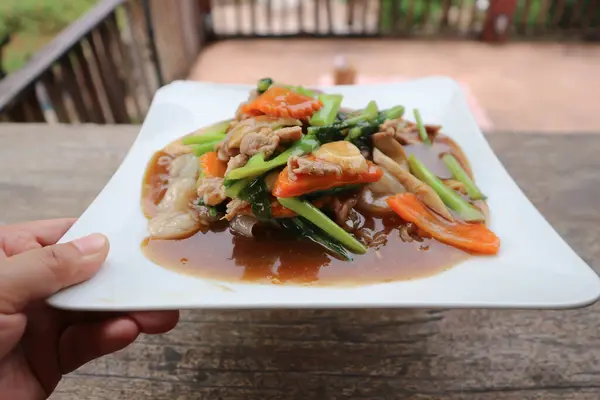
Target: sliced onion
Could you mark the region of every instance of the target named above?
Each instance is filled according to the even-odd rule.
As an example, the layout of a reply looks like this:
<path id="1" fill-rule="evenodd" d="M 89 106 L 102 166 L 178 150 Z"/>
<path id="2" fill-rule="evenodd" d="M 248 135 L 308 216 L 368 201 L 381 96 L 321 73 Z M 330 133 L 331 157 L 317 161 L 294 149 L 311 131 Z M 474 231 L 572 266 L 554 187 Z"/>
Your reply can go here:
<path id="1" fill-rule="evenodd" d="M 253 236 L 253 230 L 254 226 L 259 222 L 255 217 L 248 215 L 236 215 L 230 223 L 230 227 L 231 231 L 237 234 L 241 235 L 245 237 L 252 238 Z"/>
<path id="2" fill-rule="evenodd" d="M 365 188 L 360 194 L 356 208 L 360 211 L 366 214 L 371 215 L 383 216 L 388 215 L 393 215 L 394 211 L 390 208 L 386 201 L 386 199 L 390 194 L 381 195 L 373 193 L 372 191 L 367 188 Z"/>
<path id="3" fill-rule="evenodd" d="M 402 193 L 406 191 L 403 185 L 385 168 L 380 166 L 380 167 L 383 172 L 383 174 L 379 181 L 372 183 L 368 185 L 368 189 L 375 193 L 380 195 L 385 194 L 393 194 Z"/>

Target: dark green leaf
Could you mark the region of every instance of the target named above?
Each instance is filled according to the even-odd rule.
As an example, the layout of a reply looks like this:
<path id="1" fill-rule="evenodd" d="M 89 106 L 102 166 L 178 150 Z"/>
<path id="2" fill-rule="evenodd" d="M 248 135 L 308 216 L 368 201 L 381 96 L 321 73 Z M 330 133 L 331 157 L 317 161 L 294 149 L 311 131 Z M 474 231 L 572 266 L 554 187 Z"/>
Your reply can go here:
<path id="1" fill-rule="evenodd" d="M 325 234 L 321 230 L 305 219 L 301 217 L 297 217 L 295 218 L 290 218 L 280 219 L 279 222 L 281 226 L 293 233 L 297 236 L 306 238 L 320 245 L 343 260 L 349 261 L 353 261 L 353 258 L 350 252 L 340 244 Z"/>
<path id="2" fill-rule="evenodd" d="M 250 203 L 253 214 L 260 219 L 270 219 L 271 217 L 270 196 L 263 178 L 262 176 L 255 178 L 239 193 L 239 198 Z"/>

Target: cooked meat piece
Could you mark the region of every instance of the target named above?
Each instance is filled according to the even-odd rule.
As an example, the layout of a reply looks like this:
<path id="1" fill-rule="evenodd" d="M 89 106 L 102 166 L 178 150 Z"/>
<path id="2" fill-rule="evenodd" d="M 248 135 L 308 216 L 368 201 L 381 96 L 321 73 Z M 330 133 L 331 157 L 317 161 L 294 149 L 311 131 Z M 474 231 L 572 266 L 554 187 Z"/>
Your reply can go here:
<path id="1" fill-rule="evenodd" d="M 273 131 L 273 134 L 279 137 L 282 143 L 286 143 L 298 141 L 302 138 L 302 127 L 298 126 L 289 127 L 283 128 Z"/>
<path id="2" fill-rule="evenodd" d="M 416 144 L 421 142 L 418 130 L 416 124 L 412 122 L 404 120 L 400 118 L 401 119 L 388 120 L 380 125 L 380 132 L 385 132 L 394 136 L 401 144 L 405 145 Z M 441 128 L 439 125 L 425 125 L 425 128 L 430 140 L 434 141 Z"/>
<path id="3" fill-rule="evenodd" d="M 197 190 L 198 197 L 202 200 L 205 205 L 214 206 L 220 204 L 226 197 L 225 192 L 225 188 L 223 184 L 223 178 L 213 177 L 206 177 L 201 180 Z"/>
<path id="4" fill-rule="evenodd" d="M 148 224 L 149 233 L 152 238 L 159 239 L 179 239 L 191 236 L 201 228 L 201 222 L 196 218 L 195 213 L 190 210 L 180 211 L 160 213 L 153 217 Z"/>
<path id="5" fill-rule="evenodd" d="M 330 174 L 336 174 L 337 176 L 341 176 L 343 171 L 341 166 L 324 161 L 311 159 L 303 157 L 291 157 L 288 160 L 288 174 L 291 180 L 295 180 L 297 174 L 316 175 L 322 176 Z"/>
<path id="6" fill-rule="evenodd" d="M 280 140 L 279 136 L 274 135 L 270 135 L 263 130 L 259 132 L 252 132 L 245 135 L 241 141 L 240 150 L 241 154 L 244 154 L 248 156 L 252 156 L 259 153 L 263 153 L 266 159 L 274 152 L 278 145 Z"/>
<path id="7" fill-rule="evenodd" d="M 247 162 L 249 158 L 246 154 L 240 154 L 236 156 L 229 159 L 229 161 L 227 165 L 226 174 L 233 170 L 244 166 Z"/>
<path id="8" fill-rule="evenodd" d="M 352 196 L 341 199 L 338 197 L 334 197 L 332 200 L 331 206 L 336 218 L 335 219 L 336 223 L 342 227 L 347 227 L 347 221 L 352 210 L 359 200 L 357 194 Z"/>
<path id="9" fill-rule="evenodd" d="M 198 162 L 198 158 L 193 154 L 186 154 L 178 157 L 174 159 L 171 163 L 169 167 L 169 175 L 171 179 L 178 178 L 196 178 L 199 172 L 200 167 Z"/>
<path id="10" fill-rule="evenodd" d="M 189 208 L 189 203 L 195 195 L 195 178 L 179 178 L 170 181 L 168 188 L 163 198 L 156 208 L 157 214 L 178 211 L 187 211 Z"/>
<path id="11" fill-rule="evenodd" d="M 226 214 L 224 218 L 228 220 L 230 220 L 242 209 L 251 204 L 249 202 L 240 199 L 234 198 L 236 199 L 233 199 L 227 204 L 226 209 Z"/>

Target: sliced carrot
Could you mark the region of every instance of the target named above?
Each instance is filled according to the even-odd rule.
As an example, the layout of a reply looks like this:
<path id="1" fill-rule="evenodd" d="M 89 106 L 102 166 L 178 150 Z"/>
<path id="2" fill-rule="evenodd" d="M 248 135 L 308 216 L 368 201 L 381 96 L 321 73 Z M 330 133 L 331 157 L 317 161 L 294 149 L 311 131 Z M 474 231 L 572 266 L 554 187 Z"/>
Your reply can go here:
<path id="1" fill-rule="evenodd" d="M 314 112 L 318 111 L 323 105 L 321 101 L 286 88 L 277 86 L 273 86 L 265 92 L 249 103 L 242 106 L 242 112 L 253 115 L 264 114 L 276 117 L 289 117 L 306 120 L 310 118 Z"/>
<path id="2" fill-rule="evenodd" d="M 404 220 L 413 223 L 419 228 L 426 232 L 441 242 L 470 252 L 484 254 L 497 254 L 500 246 L 500 239 L 482 223 L 466 223 L 457 221 L 451 222 L 439 216 L 430 210 L 412 193 L 402 193 L 387 198 L 388 205 Z"/>
<path id="3" fill-rule="evenodd" d="M 273 195 L 280 198 L 296 197 L 313 192 L 351 184 L 358 184 L 375 182 L 379 180 L 383 174 L 382 170 L 370 161 L 367 161 L 368 165 L 367 171 L 362 173 L 356 174 L 344 173 L 340 176 L 336 174 L 318 175 L 297 175 L 294 180 L 290 179 L 287 165 L 279 175 L 273 190 Z"/>
<path id="4" fill-rule="evenodd" d="M 203 176 L 210 177 L 218 177 L 223 178 L 225 174 L 228 164 L 218 158 L 217 153 L 213 151 L 205 153 L 199 158 L 200 166 Z"/>

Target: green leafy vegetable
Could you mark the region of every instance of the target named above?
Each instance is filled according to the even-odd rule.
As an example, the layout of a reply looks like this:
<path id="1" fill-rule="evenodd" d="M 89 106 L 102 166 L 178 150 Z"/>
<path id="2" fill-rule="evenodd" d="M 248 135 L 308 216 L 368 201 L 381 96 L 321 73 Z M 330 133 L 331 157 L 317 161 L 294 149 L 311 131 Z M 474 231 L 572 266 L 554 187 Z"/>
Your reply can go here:
<path id="1" fill-rule="evenodd" d="M 294 218 L 286 218 L 278 221 L 281 226 L 298 236 L 306 238 L 322 246 L 329 251 L 335 254 L 344 260 L 349 261 L 353 261 L 352 255 L 341 245 L 327 236 L 315 226 L 308 221 L 300 217 Z"/>
<path id="2" fill-rule="evenodd" d="M 451 209 L 457 212 L 462 219 L 466 221 L 483 221 L 485 218 L 481 211 L 479 210 L 464 199 L 457 193 L 442 182 L 438 177 L 425 167 L 425 165 L 415 158 L 414 155 L 410 155 L 408 159 L 411 172 L 418 178 L 430 186 L 440 197 L 443 202 Z"/>
<path id="3" fill-rule="evenodd" d="M 477 200 L 485 200 L 486 197 L 471 179 L 455 157 L 451 154 L 448 153 L 442 156 L 443 161 L 452 174 L 454 178 L 463 183 L 464 184 L 468 194 L 472 199 Z"/>
<path id="4" fill-rule="evenodd" d="M 313 192 L 303 196 L 302 197 L 303 200 L 312 200 L 327 196 L 332 196 L 341 194 L 353 191 L 360 189 L 363 185 L 357 184 L 351 184 L 349 185 L 335 187 L 330 189 Z"/>
<path id="5" fill-rule="evenodd" d="M 379 130 L 379 122 L 361 122 L 356 126 L 350 129 L 344 140 L 350 141 L 354 141 L 360 137 L 369 136 L 375 133 Z"/>
<path id="6" fill-rule="evenodd" d="M 240 198 L 240 194 L 247 185 L 251 182 L 250 178 L 246 179 L 234 180 L 230 180 L 224 179 L 225 192 L 226 196 L 232 198 Z"/>
<path id="7" fill-rule="evenodd" d="M 431 145 L 431 142 L 424 126 L 420 113 L 418 109 L 414 109 L 414 116 L 421 140 L 427 145 Z"/>
<path id="8" fill-rule="evenodd" d="M 273 83 L 273 80 L 270 78 L 263 78 L 259 80 L 257 86 L 257 92 L 260 94 L 264 93 L 267 89 L 268 90 Z"/>
<path id="9" fill-rule="evenodd" d="M 257 177 L 249 182 L 241 191 L 238 197 L 250 203 L 253 214 L 258 218 L 265 220 L 271 218 L 270 195 L 265 184 L 263 177 Z"/>
<path id="10" fill-rule="evenodd" d="M 225 178 L 234 180 L 258 176 L 264 174 L 270 170 L 286 164 L 289 157 L 294 156 L 298 156 L 310 153 L 320 146 L 320 142 L 313 136 L 309 135 L 305 135 L 305 136 L 289 148 L 269 161 L 265 161 L 262 153 L 257 154 L 252 157 L 245 166 L 230 171 Z"/>
<path id="11" fill-rule="evenodd" d="M 310 120 L 310 125 L 315 126 L 321 126 L 328 125 L 332 124 L 335 120 L 343 99 L 343 96 L 335 94 L 319 94 L 318 99 L 323 103 L 323 107 L 313 115 Z"/>
<path id="12" fill-rule="evenodd" d="M 279 203 L 283 206 L 297 213 L 298 215 L 307 219 L 333 238 L 338 241 L 347 248 L 355 253 L 362 254 L 366 253 L 367 248 L 354 237 L 344 230 L 317 208 L 308 202 L 300 200 L 296 198 L 278 198 Z"/>

